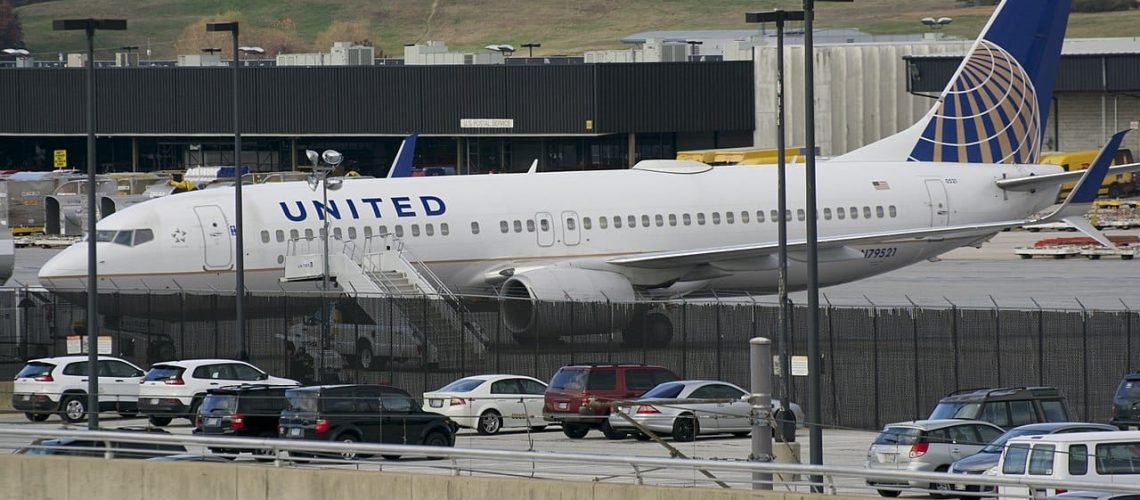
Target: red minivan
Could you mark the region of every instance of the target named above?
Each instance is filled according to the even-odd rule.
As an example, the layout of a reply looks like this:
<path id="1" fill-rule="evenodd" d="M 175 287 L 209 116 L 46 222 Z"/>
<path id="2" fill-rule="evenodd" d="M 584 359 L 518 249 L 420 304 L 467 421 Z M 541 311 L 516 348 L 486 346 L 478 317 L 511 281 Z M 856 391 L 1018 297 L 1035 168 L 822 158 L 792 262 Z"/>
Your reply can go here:
<path id="1" fill-rule="evenodd" d="M 675 373 L 664 367 L 641 364 L 578 364 L 561 367 L 552 378 L 544 397 L 544 419 L 549 422 L 561 424 L 565 435 L 573 439 L 583 438 L 591 428 L 600 429 L 608 439 L 622 439 L 628 434 L 614 429 L 608 423 L 609 407 L 587 407 L 589 403 L 636 398 L 658 384 L 680 379 Z"/>

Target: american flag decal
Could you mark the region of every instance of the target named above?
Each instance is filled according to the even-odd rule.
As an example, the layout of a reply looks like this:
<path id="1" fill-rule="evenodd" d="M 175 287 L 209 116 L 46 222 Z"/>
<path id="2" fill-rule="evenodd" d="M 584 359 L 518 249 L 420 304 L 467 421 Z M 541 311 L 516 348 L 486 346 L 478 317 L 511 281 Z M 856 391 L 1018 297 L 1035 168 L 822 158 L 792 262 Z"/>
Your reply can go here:
<path id="1" fill-rule="evenodd" d="M 890 188 L 888 182 L 884 181 L 872 181 L 873 186 L 877 190 L 889 190 Z"/>

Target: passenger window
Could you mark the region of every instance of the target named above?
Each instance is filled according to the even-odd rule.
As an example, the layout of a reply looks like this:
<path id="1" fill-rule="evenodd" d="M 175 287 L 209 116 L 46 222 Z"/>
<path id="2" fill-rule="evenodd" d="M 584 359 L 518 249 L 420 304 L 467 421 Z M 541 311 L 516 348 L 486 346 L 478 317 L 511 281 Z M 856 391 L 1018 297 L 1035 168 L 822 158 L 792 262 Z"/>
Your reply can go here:
<path id="1" fill-rule="evenodd" d="M 367 239 L 367 238 L 371 238 L 373 234 L 371 226 L 365 226 L 363 230 L 364 237 Z"/>
<path id="2" fill-rule="evenodd" d="M 87 369 L 87 362 L 85 361 L 70 364 L 64 368 L 63 373 L 64 375 L 79 376 L 86 375 L 88 370 Z"/>
<path id="3" fill-rule="evenodd" d="M 477 222 L 472 222 L 471 225 L 471 230 L 472 234 L 476 235 L 480 233 L 479 223 Z"/>
<path id="4" fill-rule="evenodd" d="M 890 218 L 895 218 L 897 214 L 896 207 L 892 205 L 888 207 L 889 213 Z"/>
<path id="5" fill-rule="evenodd" d="M 600 229 L 607 229 L 608 225 L 608 219 L 606 216 L 602 216 L 598 218 L 599 226 Z"/>
<path id="6" fill-rule="evenodd" d="M 323 240 L 324 239 L 325 239 L 327 233 L 325 227 L 324 229 L 323 227 L 318 230 L 319 238 Z"/>
<path id="7" fill-rule="evenodd" d="M 626 385 L 628 391 L 646 391 L 656 385 L 652 372 L 645 370 L 627 370 L 625 373 Z"/>
<path id="8" fill-rule="evenodd" d="M 981 443 L 989 443 L 1001 435 L 1002 431 L 988 426 L 976 425 L 976 432 L 979 434 Z"/>
<path id="9" fill-rule="evenodd" d="M 137 246 L 150 241 L 154 239 L 153 231 L 149 229 L 142 229 L 135 231 L 133 246 Z M 279 229 L 278 233 L 282 232 Z M 282 241 L 280 238 L 278 241 Z"/>
<path id="10" fill-rule="evenodd" d="M 501 233 L 505 234 L 509 232 L 509 224 L 507 221 L 503 220 L 501 222 L 500 220 L 500 225 Z"/>
<path id="11" fill-rule="evenodd" d="M 726 212 L 725 215 L 725 222 L 728 224 L 733 224 L 734 222 L 734 213 L 732 212 Z"/>
<path id="12" fill-rule="evenodd" d="M 1041 406 L 1046 422 L 1066 422 L 1070 420 L 1062 402 L 1057 400 L 1046 400 L 1040 402 Z"/>
<path id="13" fill-rule="evenodd" d="M 599 370 L 589 372 L 586 390 L 611 390 L 616 388 L 616 371 L 612 370 Z"/>
<path id="14" fill-rule="evenodd" d="M 1033 447 L 1030 458 L 1028 471 L 1030 475 L 1051 475 L 1053 472 L 1053 465 L 1055 446 L 1053 445 L 1039 444 Z"/>
<path id="15" fill-rule="evenodd" d="M 621 228 L 622 226 L 622 218 L 619 216 L 614 216 L 613 219 L 613 227 L 616 228 Z"/>
<path id="16" fill-rule="evenodd" d="M 824 208 L 823 211 L 823 216 L 825 220 L 831 220 L 832 218 L 832 212 L 830 208 Z"/>
<path id="17" fill-rule="evenodd" d="M 584 217 L 582 221 L 583 229 L 588 230 L 592 229 L 592 225 L 591 218 L 587 217 Z M 533 228 L 531 228 L 530 231 L 533 232 Z"/>
<path id="18" fill-rule="evenodd" d="M 1009 414 L 1007 406 L 1005 402 L 991 402 L 984 405 L 979 415 L 978 419 L 984 421 L 992 423 L 1000 427 L 1007 428 L 1011 427 Z"/>
<path id="19" fill-rule="evenodd" d="M 259 371 L 248 365 L 240 364 L 233 364 L 229 365 L 230 373 L 234 380 L 251 381 L 255 381 L 260 380 L 263 374 Z"/>
<path id="20" fill-rule="evenodd" d="M 335 239 L 337 240 L 341 240 L 343 239 L 342 234 L 343 236 L 342 229 L 339 227 L 333 229 L 333 234 Z"/>
<path id="21" fill-rule="evenodd" d="M 797 209 L 797 220 L 800 221 L 805 221 L 806 219 L 806 211 L 803 209 Z"/>
<path id="22" fill-rule="evenodd" d="M 757 223 L 761 223 L 765 222 L 765 215 L 764 211 L 757 211 L 756 214 L 756 219 Z"/>
<path id="23" fill-rule="evenodd" d="M 410 228 L 411 232 L 412 237 L 419 237 L 420 235 L 420 226 L 417 224 L 411 224 Z"/>
<path id="24" fill-rule="evenodd" d="M 519 220 L 514 220 L 513 223 L 513 228 L 515 233 L 521 233 L 522 231 L 522 222 Z"/>
<path id="25" fill-rule="evenodd" d="M 787 209 L 785 215 L 785 220 L 789 222 L 792 221 L 792 213 L 791 209 Z"/>
<path id="26" fill-rule="evenodd" d="M 425 232 L 427 236 L 433 236 L 435 232 L 434 227 L 434 225 L 430 223 L 426 224 L 425 225 Z"/>
<path id="27" fill-rule="evenodd" d="M 1029 451 L 1029 445 L 1019 443 L 1011 445 L 1006 449 L 1005 454 L 1004 462 L 1002 466 L 1002 474 L 1018 475 L 1024 474 Z"/>
<path id="28" fill-rule="evenodd" d="M 379 232 L 378 234 L 382 236 L 386 236 L 390 234 L 389 231 L 388 227 L 385 225 L 380 225 L 378 228 Z M 479 231 L 475 230 L 476 234 Z"/>
<path id="29" fill-rule="evenodd" d="M 851 220 L 858 219 L 859 217 L 858 207 L 850 207 L 850 212 L 849 212 Z"/>
<path id="30" fill-rule="evenodd" d="M 566 226 L 567 230 L 573 231 L 576 230 L 576 223 L 574 218 L 571 217 L 566 219 Z"/>
<path id="31" fill-rule="evenodd" d="M 313 229 L 308 229 L 308 228 L 304 230 L 305 239 L 311 240 L 314 239 L 314 234 L 312 230 Z"/>
<path id="32" fill-rule="evenodd" d="M 637 226 L 637 221 L 636 216 L 632 215 L 627 216 L 628 224 L 628 228 L 636 228 Z"/>
<path id="33" fill-rule="evenodd" d="M 836 215 L 838 220 L 844 220 L 845 218 L 845 210 L 843 207 L 840 207 L 836 208 Z"/>
<path id="34" fill-rule="evenodd" d="M 493 382 L 490 389 L 490 393 L 494 395 L 497 394 L 523 394 L 516 380 L 510 379 Z"/>
<path id="35" fill-rule="evenodd" d="M 285 240 L 285 234 L 283 230 L 276 230 L 275 233 L 275 238 L 277 242 L 284 242 Z M 137 237 L 136 240 L 138 239 Z"/>
<path id="36" fill-rule="evenodd" d="M 669 225 L 672 226 L 676 226 L 677 224 L 677 218 L 676 214 L 670 214 L 668 215 Z"/>
<path id="37" fill-rule="evenodd" d="M 547 219 L 542 219 L 540 222 L 540 230 L 543 232 L 549 232 L 550 230 L 550 221 Z"/>
<path id="38" fill-rule="evenodd" d="M 1033 406 L 1031 401 L 1009 401 L 1012 419 L 1012 426 L 1018 426 L 1033 423 L 1037 421 Z"/>
<path id="39" fill-rule="evenodd" d="M 646 227 L 646 228 L 650 227 L 650 219 L 648 215 L 647 215 L 642 214 L 641 219 L 642 227 Z"/>
<path id="40" fill-rule="evenodd" d="M 524 394 L 537 395 L 544 395 L 546 388 L 542 383 L 527 379 L 520 379 L 518 380 L 522 387 Z"/>
<path id="41" fill-rule="evenodd" d="M 703 212 L 701 213 L 697 213 L 697 224 L 700 225 L 704 225 L 706 222 L 705 214 Z"/>
<path id="42" fill-rule="evenodd" d="M 683 225 L 687 226 L 691 225 L 691 215 L 687 213 L 686 213 L 682 215 Z"/>
<path id="43" fill-rule="evenodd" d="M 398 225 L 394 226 L 394 233 L 396 237 L 403 237 L 404 235 L 404 231 L 402 225 Z"/>
<path id="44" fill-rule="evenodd" d="M 749 212 L 745 211 L 741 211 L 743 212 L 740 212 L 740 219 L 742 224 L 746 224 L 749 223 Z"/>
<path id="45" fill-rule="evenodd" d="M 1070 445 L 1068 455 L 1068 471 L 1070 475 L 1083 475 L 1087 474 L 1088 460 L 1088 451 L 1086 445 Z"/>
<path id="46" fill-rule="evenodd" d="M 655 221 L 655 225 L 658 227 L 663 227 L 664 225 L 664 217 L 660 214 L 658 214 L 654 216 Z"/>
<path id="47" fill-rule="evenodd" d="M 449 227 L 447 223 L 441 223 L 440 226 L 440 233 L 443 237 L 449 235 Z"/>
<path id="48" fill-rule="evenodd" d="M 721 222 L 721 216 L 719 212 L 714 212 L 711 214 L 712 222 L 715 225 L 719 225 Z"/>
<path id="49" fill-rule="evenodd" d="M 949 433 L 948 433 L 947 429 L 937 429 L 926 433 L 926 442 L 933 444 L 945 444 L 951 442 Z"/>
<path id="50" fill-rule="evenodd" d="M 864 208 L 863 206 L 863 216 L 866 220 L 871 218 L 871 209 L 869 206 L 865 206 Z"/>
<path id="51" fill-rule="evenodd" d="M 349 414 L 355 411 L 354 398 L 346 393 L 335 396 L 330 396 L 323 398 L 322 411 L 329 415 L 344 415 Z"/>
<path id="52" fill-rule="evenodd" d="M 291 229 L 289 235 L 290 235 L 290 239 L 294 240 L 298 240 L 299 238 L 299 234 L 298 230 L 294 229 Z"/>
<path id="53" fill-rule="evenodd" d="M 882 206 L 876 206 L 876 214 L 877 218 L 884 218 L 884 210 Z"/>
<path id="54" fill-rule="evenodd" d="M 956 426 L 949 429 L 949 436 L 952 443 L 956 444 L 977 445 L 981 445 L 977 436 L 976 436 L 972 426 Z"/>
<path id="55" fill-rule="evenodd" d="M 390 413 L 408 413 L 412 411 L 415 406 L 411 399 L 407 396 L 395 393 L 383 393 L 381 399 L 382 411 Z"/>
<path id="56" fill-rule="evenodd" d="M 357 238 L 357 229 L 354 227 L 349 227 L 347 231 L 348 233 L 348 238 L 351 240 L 356 240 Z"/>
<path id="57" fill-rule="evenodd" d="M 770 218 L 771 222 L 775 223 L 778 222 L 779 212 L 776 210 L 771 210 L 770 213 Z"/>

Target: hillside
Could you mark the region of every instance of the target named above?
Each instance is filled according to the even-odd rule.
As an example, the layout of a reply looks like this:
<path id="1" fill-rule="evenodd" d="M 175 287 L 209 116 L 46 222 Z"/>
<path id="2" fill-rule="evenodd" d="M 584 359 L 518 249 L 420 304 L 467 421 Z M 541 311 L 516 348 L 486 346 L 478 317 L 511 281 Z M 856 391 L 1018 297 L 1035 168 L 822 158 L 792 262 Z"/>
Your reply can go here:
<path id="1" fill-rule="evenodd" d="M 744 12 L 780 8 L 795 9 L 802 3 L 792 0 L 534 0 L 527 2 L 503 0 L 335 0 L 323 2 L 294 0 L 55 0 L 17 8 L 22 21 L 27 47 L 39 58 L 53 59 L 58 52 L 83 51 L 83 35 L 78 32 L 56 32 L 51 29 L 51 19 L 87 17 L 129 19 L 129 32 L 99 32 L 96 45 L 103 50 L 129 45 L 152 49 L 153 58 L 173 59 L 177 53 L 191 53 L 208 46 L 229 47 L 227 34 L 204 34 L 205 21 L 238 19 L 242 24 L 242 44 L 264 46 L 270 55 L 279 50 L 294 52 L 327 50 L 333 40 L 369 40 L 386 54 L 401 55 L 404 44 L 433 40 L 445 40 L 452 49 L 473 49 L 492 43 L 542 43 L 536 54 L 578 54 L 585 50 L 621 47 L 620 38 L 639 31 L 686 29 L 749 29 L 743 21 Z M 993 7 L 961 7 L 957 0 L 857 0 L 853 3 L 817 3 L 817 24 L 821 27 L 855 27 L 871 33 L 915 33 L 926 29 L 917 20 L 927 16 L 951 16 L 955 21 L 945 29 L 948 35 L 973 39 L 989 15 Z M 1069 27 L 1069 37 L 1112 36 L 1135 36 L 1140 22 L 1140 10 L 1120 13 L 1074 14 Z"/>

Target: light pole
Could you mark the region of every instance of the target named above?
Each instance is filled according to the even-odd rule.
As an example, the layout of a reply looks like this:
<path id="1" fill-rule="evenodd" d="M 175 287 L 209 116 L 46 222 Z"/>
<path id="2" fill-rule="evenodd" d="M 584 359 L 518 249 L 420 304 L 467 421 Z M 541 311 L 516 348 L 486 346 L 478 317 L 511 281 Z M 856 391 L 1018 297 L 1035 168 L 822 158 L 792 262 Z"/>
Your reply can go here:
<path id="1" fill-rule="evenodd" d="M 236 281 L 235 285 L 238 352 L 238 358 L 243 361 L 249 361 L 248 344 L 245 320 L 244 251 L 241 155 L 241 140 L 239 124 L 240 111 L 239 106 L 239 22 L 217 22 L 207 23 L 206 32 L 230 32 L 232 36 L 233 58 L 232 112 L 234 141 L 234 187 L 235 223 L 235 244 L 236 256 L 235 263 Z"/>
<path id="2" fill-rule="evenodd" d="M 528 49 L 528 58 L 533 58 L 533 48 L 537 48 L 542 46 L 541 43 L 525 43 L 520 46 Z"/>
<path id="3" fill-rule="evenodd" d="M 87 143 L 87 244 L 88 256 L 86 326 L 87 330 L 88 378 L 88 399 L 87 408 L 89 429 L 95 430 L 99 429 L 98 418 L 98 335 L 97 313 L 98 301 L 96 242 L 97 238 L 95 209 L 96 177 L 95 107 L 94 102 L 94 59 L 93 38 L 96 30 L 127 30 L 127 21 L 122 19 L 89 19 L 78 19 L 53 20 L 53 30 L 83 30 L 86 34 L 86 121 Z"/>
<path id="4" fill-rule="evenodd" d="M 327 295 L 330 288 L 330 279 L 329 244 L 330 232 L 328 212 L 328 188 L 337 189 L 341 186 L 341 180 L 330 181 L 329 176 L 343 160 L 343 156 L 335 150 L 327 150 L 320 154 L 312 150 L 306 150 L 306 156 L 313 168 L 313 174 L 309 177 L 308 182 L 311 189 L 315 190 L 318 183 L 322 186 L 322 208 L 318 214 L 322 220 L 322 290 L 321 297 L 322 323 L 321 352 L 317 353 L 318 365 L 317 379 L 320 381 L 324 371 L 324 356 L 323 351 L 331 329 L 331 316 L 328 306 L 328 299 Z M 326 165 L 320 165 L 322 159 Z"/>
<path id="5" fill-rule="evenodd" d="M 746 23 L 758 23 L 775 22 L 777 29 L 776 100 L 777 148 L 778 229 L 778 327 L 780 338 L 779 349 L 782 378 L 784 408 L 789 410 L 792 399 L 790 363 L 791 333 L 788 320 L 787 293 L 787 271 L 788 265 L 787 254 L 786 157 L 784 91 L 784 29 L 786 21 L 804 21 L 804 11 L 794 11 L 775 10 L 768 12 L 746 13 Z M 780 415 L 791 415 L 791 411 L 784 411 Z"/>

